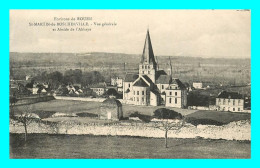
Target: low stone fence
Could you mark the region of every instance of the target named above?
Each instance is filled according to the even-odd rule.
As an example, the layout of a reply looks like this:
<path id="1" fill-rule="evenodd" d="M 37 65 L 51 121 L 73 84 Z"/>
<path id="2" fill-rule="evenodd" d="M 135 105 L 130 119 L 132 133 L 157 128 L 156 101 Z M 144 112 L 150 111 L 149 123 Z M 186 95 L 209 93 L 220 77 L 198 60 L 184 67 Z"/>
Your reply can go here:
<path id="1" fill-rule="evenodd" d="M 106 99 L 104 98 L 96 98 L 82 97 L 76 97 L 62 96 L 55 96 L 54 95 L 55 99 L 60 100 L 68 100 L 83 101 L 91 101 L 98 102 L 102 102 Z M 123 100 L 121 99 L 117 99 L 122 103 Z"/>
<path id="2" fill-rule="evenodd" d="M 96 98 L 82 97 L 76 97 L 62 96 L 55 96 L 54 95 L 55 99 L 60 100 L 68 100 L 83 101 L 91 101 L 98 102 L 102 102 L 106 99 L 104 98 Z"/>
<path id="3" fill-rule="evenodd" d="M 33 103 L 42 102 L 53 100 L 56 99 L 52 96 L 42 96 L 44 97 L 40 97 L 26 98 L 18 99 L 17 103 L 15 104 L 18 105 L 33 104 Z"/>
<path id="4" fill-rule="evenodd" d="M 100 135 L 123 136 L 138 136 L 143 137 L 164 138 L 164 131 L 153 127 L 150 123 L 117 123 L 106 125 L 102 125 L 94 123 L 90 123 L 66 122 L 57 123 L 43 122 L 33 122 L 28 127 L 28 133 L 37 133 L 60 134 L 73 134 L 80 135 L 85 134 Z M 168 132 L 168 138 L 194 138 L 199 137 L 211 139 L 241 140 L 251 140 L 251 125 L 250 121 L 245 120 L 243 121 L 233 122 L 226 125 L 221 126 L 205 125 L 198 125 L 197 127 L 189 124 L 185 125 L 179 132 L 171 131 Z M 10 122 L 10 133 L 24 133 L 24 127 L 12 120 Z"/>

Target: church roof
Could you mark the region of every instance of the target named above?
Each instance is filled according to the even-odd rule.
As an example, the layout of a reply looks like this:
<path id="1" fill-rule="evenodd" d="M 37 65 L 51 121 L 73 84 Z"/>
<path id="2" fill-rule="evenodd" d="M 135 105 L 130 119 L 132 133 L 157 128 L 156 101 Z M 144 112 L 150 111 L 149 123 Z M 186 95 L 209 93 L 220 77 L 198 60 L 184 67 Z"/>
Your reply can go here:
<path id="1" fill-rule="evenodd" d="M 148 82 L 151 84 L 154 82 L 146 75 L 141 76 Z"/>
<path id="2" fill-rule="evenodd" d="M 160 75 L 156 80 L 156 84 L 169 84 L 171 79 L 171 76 L 169 75 Z"/>
<path id="3" fill-rule="evenodd" d="M 154 66 L 156 66 L 156 64 L 153 51 L 150 37 L 149 30 L 147 30 L 147 33 L 146 37 L 143 51 L 141 59 L 141 63 L 153 63 Z"/>
<path id="4" fill-rule="evenodd" d="M 156 79 L 157 79 L 162 75 L 167 75 L 167 73 L 163 70 L 160 70 L 156 71 Z"/>
<path id="5" fill-rule="evenodd" d="M 137 74 L 126 74 L 125 78 L 125 82 L 133 82 L 140 76 Z"/>
<path id="6" fill-rule="evenodd" d="M 149 85 L 141 78 L 139 78 L 137 82 L 135 82 L 133 86 L 147 87 L 149 87 Z"/>
<path id="7" fill-rule="evenodd" d="M 160 75 L 156 81 L 156 84 L 176 84 L 180 89 L 184 89 L 186 88 L 184 84 L 177 78 L 173 78 L 169 75 Z"/>

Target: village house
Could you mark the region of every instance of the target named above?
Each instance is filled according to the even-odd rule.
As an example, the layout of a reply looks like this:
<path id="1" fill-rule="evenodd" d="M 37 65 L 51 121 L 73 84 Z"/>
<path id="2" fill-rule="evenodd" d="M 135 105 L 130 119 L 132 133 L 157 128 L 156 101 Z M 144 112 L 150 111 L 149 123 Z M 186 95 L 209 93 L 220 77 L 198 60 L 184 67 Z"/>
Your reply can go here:
<path id="1" fill-rule="evenodd" d="M 32 80 L 32 76 L 30 75 L 26 75 L 25 78 L 26 81 Z"/>
<path id="2" fill-rule="evenodd" d="M 35 82 L 33 83 L 28 83 L 27 82 L 26 87 L 32 94 L 36 95 L 34 94 L 40 94 L 38 93 L 45 94 L 46 94 L 50 92 L 50 88 L 48 83 L 43 83 Z M 40 93 L 39 91 L 40 89 Z"/>
<path id="3" fill-rule="evenodd" d="M 193 82 L 193 88 L 198 89 L 202 89 L 203 87 L 203 83 L 201 82 Z"/>
<path id="4" fill-rule="evenodd" d="M 231 92 L 223 91 L 221 92 L 220 92 L 216 99 L 216 106 L 217 110 L 221 111 L 225 111 L 240 112 L 244 110 L 244 100 L 242 95 L 236 92 Z"/>
<path id="5" fill-rule="evenodd" d="M 111 85 L 113 86 L 122 87 L 123 85 L 123 79 L 118 77 L 114 78 L 111 78 Z"/>
<path id="6" fill-rule="evenodd" d="M 75 94 L 73 95 L 79 95 L 84 92 L 82 90 L 81 87 L 80 89 L 81 85 L 73 84 L 74 85 L 70 84 L 66 86 L 67 89 L 69 94 L 71 95 Z"/>
<path id="7" fill-rule="evenodd" d="M 123 79 L 118 77 L 114 78 L 111 78 L 111 84 L 112 86 L 116 86 L 116 90 L 119 92 L 123 92 Z"/>
<path id="8" fill-rule="evenodd" d="M 100 96 L 104 94 L 106 90 L 107 85 L 106 84 L 105 82 L 101 83 L 95 84 L 89 86 L 89 87 L 93 92 L 97 94 L 97 96 Z"/>
<path id="9" fill-rule="evenodd" d="M 172 77 L 172 73 L 168 76 L 164 70 L 159 70 L 155 59 L 153 51 L 150 36 L 148 29 L 145 41 L 143 52 L 141 57 L 141 61 L 139 64 L 139 74 L 127 74 L 123 83 L 123 96 L 124 102 L 128 104 L 141 105 L 148 105 L 157 106 L 163 104 L 169 107 L 174 107 L 185 108 L 187 105 L 187 91 L 183 83 L 178 79 Z"/>

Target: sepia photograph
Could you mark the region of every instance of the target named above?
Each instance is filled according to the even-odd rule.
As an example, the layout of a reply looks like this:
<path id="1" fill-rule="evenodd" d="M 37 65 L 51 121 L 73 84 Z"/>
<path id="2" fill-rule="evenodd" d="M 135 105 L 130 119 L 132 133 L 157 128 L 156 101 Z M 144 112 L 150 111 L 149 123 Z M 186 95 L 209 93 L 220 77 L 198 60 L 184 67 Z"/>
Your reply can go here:
<path id="1" fill-rule="evenodd" d="M 251 11 L 243 9 L 231 10 L 211 10 L 206 10 L 9 10 L 9 139 L 9 159 L 16 159 L 251 159 Z"/>

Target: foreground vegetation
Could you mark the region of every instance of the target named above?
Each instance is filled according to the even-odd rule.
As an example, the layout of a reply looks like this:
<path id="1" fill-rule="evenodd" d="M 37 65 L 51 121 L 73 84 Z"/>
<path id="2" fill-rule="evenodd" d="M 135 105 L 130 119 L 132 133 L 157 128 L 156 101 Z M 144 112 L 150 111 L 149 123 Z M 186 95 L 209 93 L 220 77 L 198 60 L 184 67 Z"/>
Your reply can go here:
<path id="1" fill-rule="evenodd" d="M 28 142 L 24 144 L 22 134 L 10 134 L 10 158 L 250 158 L 250 149 L 251 143 L 247 141 L 234 141 L 218 140 L 196 139 L 169 139 L 168 148 L 162 148 L 165 139 L 163 139 L 128 137 L 97 136 L 85 135 L 59 135 L 37 134 L 29 134 L 28 138 Z"/>

